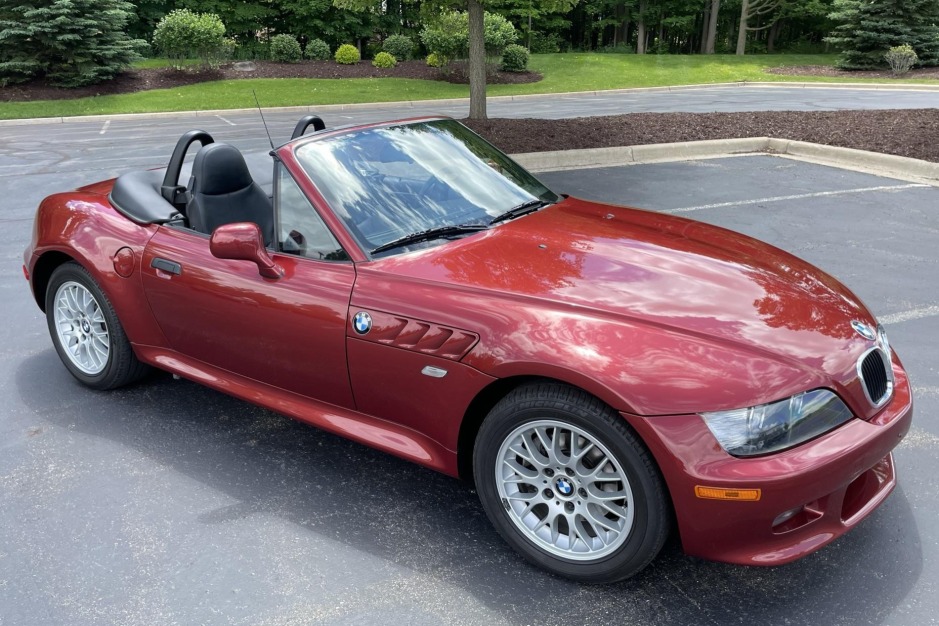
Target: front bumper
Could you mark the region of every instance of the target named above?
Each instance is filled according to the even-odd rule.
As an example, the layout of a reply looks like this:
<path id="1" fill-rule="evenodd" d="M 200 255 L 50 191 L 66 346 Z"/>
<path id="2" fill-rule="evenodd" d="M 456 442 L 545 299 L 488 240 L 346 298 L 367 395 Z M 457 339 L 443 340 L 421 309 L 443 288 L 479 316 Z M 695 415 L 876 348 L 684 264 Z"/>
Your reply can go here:
<path id="1" fill-rule="evenodd" d="M 716 441 L 699 415 L 645 417 L 623 414 L 624 418 L 638 431 L 657 460 L 670 491 L 685 552 L 690 555 L 718 561 L 750 565 L 782 565 L 814 552 L 854 527 L 882 503 L 897 484 L 891 452 L 909 430 L 912 418 L 912 396 L 906 373 L 895 365 L 896 382 L 893 399 L 868 422 L 857 418 L 812 441 L 786 451 L 757 458 L 736 458 L 727 454 Z M 695 485 L 729 489 L 760 489 L 759 501 L 706 500 L 695 496 Z"/>

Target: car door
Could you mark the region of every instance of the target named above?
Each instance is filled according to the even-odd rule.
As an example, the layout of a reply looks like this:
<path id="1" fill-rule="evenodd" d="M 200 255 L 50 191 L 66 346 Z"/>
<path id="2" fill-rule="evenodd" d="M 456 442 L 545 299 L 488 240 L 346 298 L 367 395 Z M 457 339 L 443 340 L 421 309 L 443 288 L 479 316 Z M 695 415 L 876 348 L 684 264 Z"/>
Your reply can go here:
<path id="1" fill-rule="evenodd" d="M 354 266 L 286 170 L 278 165 L 274 191 L 277 231 L 271 257 L 284 273 L 279 279 L 262 278 L 253 262 L 219 259 L 210 254 L 208 236 L 179 226 L 162 225 L 146 247 L 142 261 L 144 287 L 153 312 L 171 348 L 190 357 L 251 379 L 339 406 L 354 408 L 346 361 L 345 324 L 355 273 Z"/>

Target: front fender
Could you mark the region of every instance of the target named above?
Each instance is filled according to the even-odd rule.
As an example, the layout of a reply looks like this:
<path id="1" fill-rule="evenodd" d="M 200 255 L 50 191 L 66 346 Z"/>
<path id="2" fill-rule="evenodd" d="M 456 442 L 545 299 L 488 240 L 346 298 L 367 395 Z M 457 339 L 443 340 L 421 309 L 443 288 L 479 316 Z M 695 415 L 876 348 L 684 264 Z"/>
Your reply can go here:
<path id="1" fill-rule="evenodd" d="M 531 377 L 551 378 L 585 389 L 619 411 L 637 415 L 668 415 L 739 408 L 773 401 L 807 389 L 833 385 L 821 370 L 811 370 L 773 354 L 726 340 L 624 316 L 560 302 L 397 275 L 365 264 L 358 266 L 354 300 L 356 305 L 472 332 L 481 338 L 461 362 L 492 378 Z"/>
<path id="2" fill-rule="evenodd" d="M 480 333 L 481 340 L 464 359 L 465 363 L 492 377 L 536 376 L 556 379 L 582 388 L 618 410 L 640 415 L 680 414 L 736 408 L 768 402 L 813 387 L 831 384 L 818 372 L 809 371 L 793 363 L 715 339 L 627 319 L 554 308 L 522 306 L 515 305 L 510 325 L 506 316 L 489 318 L 495 323 Z"/>

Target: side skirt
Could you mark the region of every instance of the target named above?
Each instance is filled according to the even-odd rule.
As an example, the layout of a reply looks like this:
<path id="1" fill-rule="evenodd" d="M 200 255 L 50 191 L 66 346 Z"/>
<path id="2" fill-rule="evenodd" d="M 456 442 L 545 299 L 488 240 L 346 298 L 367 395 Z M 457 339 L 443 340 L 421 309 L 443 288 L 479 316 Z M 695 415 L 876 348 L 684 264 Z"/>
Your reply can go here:
<path id="1" fill-rule="evenodd" d="M 135 352 L 141 361 L 227 394 L 288 416 L 297 420 L 454 477 L 458 477 L 457 454 L 414 430 L 348 409 L 325 403 L 244 377 L 185 356 L 177 352 L 159 347 L 134 345 Z"/>

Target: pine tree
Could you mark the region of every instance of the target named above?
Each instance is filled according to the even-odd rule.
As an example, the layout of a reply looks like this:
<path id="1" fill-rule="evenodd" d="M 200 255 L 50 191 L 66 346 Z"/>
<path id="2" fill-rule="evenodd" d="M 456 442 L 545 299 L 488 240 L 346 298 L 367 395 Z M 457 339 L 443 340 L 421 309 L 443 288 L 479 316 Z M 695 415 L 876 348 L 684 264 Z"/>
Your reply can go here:
<path id="1" fill-rule="evenodd" d="M 826 41 L 841 47 L 843 51 L 836 65 L 843 69 L 874 69 L 888 66 L 883 55 L 892 47 L 907 44 L 913 47 L 919 57 L 920 63 L 925 66 L 939 65 L 939 3 L 935 0 L 835 0 L 833 12 L 828 16 L 838 24 Z"/>
<path id="2" fill-rule="evenodd" d="M 124 31 L 133 8 L 132 4 L 118 0 L 0 0 L 0 85 L 25 81 L 43 76 L 52 84 L 67 87 L 74 87 L 96 83 L 114 77 L 139 57 L 138 50 L 144 42 L 132 39 Z"/>

